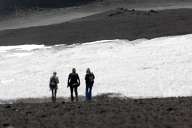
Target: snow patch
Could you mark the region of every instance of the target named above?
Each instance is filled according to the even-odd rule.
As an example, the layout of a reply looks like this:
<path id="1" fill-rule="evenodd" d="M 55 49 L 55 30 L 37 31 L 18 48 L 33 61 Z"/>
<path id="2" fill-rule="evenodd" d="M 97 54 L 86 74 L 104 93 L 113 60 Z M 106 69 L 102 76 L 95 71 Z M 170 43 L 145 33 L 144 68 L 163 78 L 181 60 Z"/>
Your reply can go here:
<path id="1" fill-rule="evenodd" d="M 96 78 L 93 93 L 95 95 L 106 93 L 111 93 L 111 92 L 134 98 L 164 97 L 177 96 L 192 96 L 192 42 L 192 35 L 185 35 L 183 36 L 179 36 L 159 38 L 149 40 L 143 39 L 134 41 L 122 40 L 118 39 L 114 40 L 107 40 L 69 46 L 65 45 L 58 45 L 49 47 L 42 45 L 33 45 L 11 46 L 0 47 L 1 54 L 0 67 L 1 72 L 0 75 L 0 99 L 34 98 L 45 97 L 50 96 L 48 85 L 50 76 L 51 76 L 53 71 L 57 71 L 60 81 L 58 95 L 61 96 L 69 96 L 70 92 L 67 88 L 67 77 L 73 67 L 76 67 L 81 79 L 81 85 L 79 89 L 80 95 L 84 95 L 85 91 L 84 75 L 87 67 L 91 68 L 95 74 Z"/>

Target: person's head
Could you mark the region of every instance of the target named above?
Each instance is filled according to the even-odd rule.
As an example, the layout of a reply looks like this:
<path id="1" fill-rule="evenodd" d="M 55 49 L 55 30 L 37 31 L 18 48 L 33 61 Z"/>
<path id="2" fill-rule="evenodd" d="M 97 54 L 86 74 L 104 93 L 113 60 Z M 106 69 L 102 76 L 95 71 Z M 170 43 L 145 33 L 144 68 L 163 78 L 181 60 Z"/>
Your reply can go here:
<path id="1" fill-rule="evenodd" d="M 87 74 L 91 73 L 90 68 L 87 68 L 86 72 Z"/>
<path id="2" fill-rule="evenodd" d="M 72 70 L 72 73 L 76 73 L 76 69 L 74 67 Z"/>
<path id="3" fill-rule="evenodd" d="M 53 76 L 56 76 L 57 74 L 57 72 L 53 72 Z"/>

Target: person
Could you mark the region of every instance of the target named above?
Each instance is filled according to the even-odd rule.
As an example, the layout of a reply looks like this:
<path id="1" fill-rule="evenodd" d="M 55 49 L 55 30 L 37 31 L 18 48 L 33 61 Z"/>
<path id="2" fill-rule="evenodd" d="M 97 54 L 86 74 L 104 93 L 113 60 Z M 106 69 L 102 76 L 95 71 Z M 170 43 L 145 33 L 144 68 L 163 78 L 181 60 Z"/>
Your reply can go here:
<path id="1" fill-rule="evenodd" d="M 57 73 L 55 72 L 53 72 L 53 75 L 50 79 L 49 86 L 52 93 L 52 101 L 55 102 L 56 102 L 56 96 L 58 87 L 59 79 L 57 76 Z"/>
<path id="2" fill-rule="evenodd" d="M 74 99 L 73 92 L 75 92 L 76 101 L 78 101 L 78 88 L 80 85 L 80 81 L 79 76 L 76 72 L 76 70 L 74 67 L 72 70 L 72 73 L 69 74 L 68 79 L 68 86 L 66 87 L 70 87 L 71 96 L 71 100 L 73 103 Z"/>
<path id="3" fill-rule="evenodd" d="M 86 98 L 87 102 L 88 101 L 92 99 L 92 89 L 94 82 L 95 77 L 93 73 L 91 72 L 89 68 L 88 68 L 86 72 L 85 78 L 86 88 L 86 93 L 85 91 Z"/>

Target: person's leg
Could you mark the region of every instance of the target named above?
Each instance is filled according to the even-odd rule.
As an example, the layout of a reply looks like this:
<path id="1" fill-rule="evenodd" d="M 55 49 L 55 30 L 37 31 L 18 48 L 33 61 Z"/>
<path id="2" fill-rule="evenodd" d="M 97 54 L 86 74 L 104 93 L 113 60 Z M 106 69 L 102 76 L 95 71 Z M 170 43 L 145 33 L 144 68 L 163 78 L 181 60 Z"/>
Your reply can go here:
<path id="1" fill-rule="evenodd" d="M 78 87 L 74 87 L 75 91 L 76 101 L 78 101 Z"/>
<path id="2" fill-rule="evenodd" d="M 89 90 L 89 100 L 93 99 L 92 98 L 92 87 L 94 86 L 90 85 Z"/>
<path id="3" fill-rule="evenodd" d="M 54 92 L 53 88 L 51 89 L 52 95 L 52 102 L 54 102 Z"/>
<path id="4" fill-rule="evenodd" d="M 71 95 L 71 101 L 73 102 L 74 99 L 73 94 L 73 87 L 70 87 Z"/>
<path id="5" fill-rule="evenodd" d="M 88 86 L 87 99 L 88 100 L 90 100 L 90 86 Z"/>
<path id="6" fill-rule="evenodd" d="M 55 92 L 54 95 L 55 93 L 54 97 L 55 99 L 54 100 L 56 101 L 57 89 L 58 88 L 55 88 Z"/>
<path id="7" fill-rule="evenodd" d="M 88 99 L 89 91 L 88 93 L 89 89 L 87 84 L 86 86 L 85 94 L 86 96 L 86 100 L 88 100 Z"/>

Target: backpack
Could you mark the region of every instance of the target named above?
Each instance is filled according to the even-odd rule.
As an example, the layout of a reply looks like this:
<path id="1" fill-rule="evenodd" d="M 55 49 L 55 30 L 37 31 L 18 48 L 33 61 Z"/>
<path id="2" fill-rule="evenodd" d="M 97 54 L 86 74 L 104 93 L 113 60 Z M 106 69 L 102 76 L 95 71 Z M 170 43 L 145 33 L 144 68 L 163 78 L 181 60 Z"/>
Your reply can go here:
<path id="1" fill-rule="evenodd" d="M 57 81 L 55 77 L 52 77 L 50 83 L 51 86 L 56 86 L 57 85 Z"/>
<path id="2" fill-rule="evenodd" d="M 92 74 L 90 74 L 88 78 L 90 82 L 94 82 L 94 75 Z"/>

